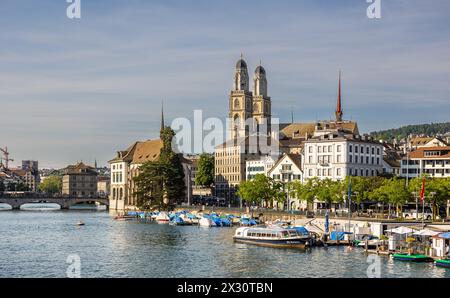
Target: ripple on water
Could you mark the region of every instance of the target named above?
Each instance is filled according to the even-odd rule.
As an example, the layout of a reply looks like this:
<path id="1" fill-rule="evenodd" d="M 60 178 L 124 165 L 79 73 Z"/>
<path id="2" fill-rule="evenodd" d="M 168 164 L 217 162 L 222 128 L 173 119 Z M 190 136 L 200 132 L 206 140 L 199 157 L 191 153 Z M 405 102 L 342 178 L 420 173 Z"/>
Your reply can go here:
<path id="1" fill-rule="evenodd" d="M 368 259 L 360 249 L 350 251 L 343 247 L 315 248 L 306 252 L 294 250 L 275 249 L 234 243 L 232 239 L 234 228 L 218 228 L 180 227 L 130 221 L 126 222 L 114 221 L 107 212 L 82 211 L 31 212 L 17 211 L 0 212 L 0 233 L 2 240 L 0 247 L 0 277 L 64 277 L 68 266 L 66 262 L 68 254 L 78 254 L 81 259 L 81 273 L 83 277 L 367 277 Z M 386 257 L 380 257 L 381 277 L 450 277 L 450 270 L 435 267 L 431 264 L 412 264 L 394 261 Z M 80 227 L 75 225 L 80 219 L 87 224 Z"/>

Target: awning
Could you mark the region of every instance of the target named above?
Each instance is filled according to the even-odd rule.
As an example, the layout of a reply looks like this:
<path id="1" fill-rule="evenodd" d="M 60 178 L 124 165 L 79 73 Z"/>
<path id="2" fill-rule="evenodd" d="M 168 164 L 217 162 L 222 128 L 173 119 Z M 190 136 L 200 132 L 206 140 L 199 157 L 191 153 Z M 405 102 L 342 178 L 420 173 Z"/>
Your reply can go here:
<path id="1" fill-rule="evenodd" d="M 437 237 L 445 239 L 450 239 L 450 232 L 445 232 L 447 233 L 442 233 L 438 235 L 437 236 Z"/>
<path id="2" fill-rule="evenodd" d="M 410 234 L 416 232 L 416 230 L 406 227 L 402 226 L 400 227 L 388 230 L 385 232 L 389 232 L 397 234 Z"/>
<path id="3" fill-rule="evenodd" d="M 434 236 L 439 234 L 439 232 L 436 232 L 428 229 L 424 229 L 413 233 L 413 235 L 424 236 Z"/>

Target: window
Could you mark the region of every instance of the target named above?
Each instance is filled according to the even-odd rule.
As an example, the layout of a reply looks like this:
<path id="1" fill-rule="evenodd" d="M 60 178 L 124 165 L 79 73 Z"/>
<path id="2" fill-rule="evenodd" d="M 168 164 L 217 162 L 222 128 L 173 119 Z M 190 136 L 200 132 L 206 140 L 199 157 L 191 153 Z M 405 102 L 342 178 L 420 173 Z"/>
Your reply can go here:
<path id="1" fill-rule="evenodd" d="M 308 147 L 309 153 L 313 153 L 312 152 L 313 147 L 311 146 Z"/>
<path id="2" fill-rule="evenodd" d="M 359 146 L 355 145 L 355 153 L 358 153 L 358 147 Z"/>
<path id="3" fill-rule="evenodd" d="M 328 147 L 328 152 L 332 152 L 332 147 L 330 144 Z"/>
<path id="4" fill-rule="evenodd" d="M 290 171 L 292 167 L 291 165 L 285 164 L 286 165 L 282 165 L 282 170 L 286 171 Z"/>
<path id="5" fill-rule="evenodd" d="M 350 155 L 349 158 L 349 162 L 352 163 L 353 162 L 352 159 L 352 155 Z"/>
<path id="6" fill-rule="evenodd" d="M 369 154 L 369 147 L 367 147 L 366 150 L 366 154 Z"/>
<path id="7" fill-rule="evenodd" d="M 322 151 L 322 146 L 318 146 L 318 153 L 321 153 Z"/>
<path id="8" fill-rule="evenodd" d="M 373 146 L 372 149 L 372 154 L 376 153 L 375 152 Z"/>
<path id="9" fill-rule="evenodd" d="M 358 163 L 358 156 L 355 156 L 355 163 Z"/>
<path id="10" fill-rule="evenodd" d="M 370 163 L 369 162 L 369 157 L 366 157 L 366 164 Z"/>
<path id="11" fill-rule="evenodd" d="M 341 152 L 341 145 L 337 145 L 336 150 L 338 151 L 336 152 Z"/>
<path id="12" fill-rule="evenodd" d="M 381 154 L 380 153 L 380 148 L 377 148 L 377 155 Z"/>
<path id="13" fill-rule="evenodd" d="M 349 152 L 352 152 L 352 145 L 349 145 Z"/>
<path id="14" fill-rule="evenodd" d="M 313 170 L 311 169 L 309 169 L 309 172 L 308 174 L 311 178 L 313 175 Z"/>
<path id="15" fill-rule="evenodd" d="M 312 163 L 312 156 L 309 156 L 308 161 L 310 163 Z"/>
<path id="16" fill-rule="evenodd" d="M 336 169 L 336 174 L 337 176 L 341 176 L 341 169 L 339 168 Z"/>
<path id="17" fill-rule="evenodd" d="M 339 163 L 341 162 L 341 155 L 337 155 L 336 158 L 336 162 Z"/>

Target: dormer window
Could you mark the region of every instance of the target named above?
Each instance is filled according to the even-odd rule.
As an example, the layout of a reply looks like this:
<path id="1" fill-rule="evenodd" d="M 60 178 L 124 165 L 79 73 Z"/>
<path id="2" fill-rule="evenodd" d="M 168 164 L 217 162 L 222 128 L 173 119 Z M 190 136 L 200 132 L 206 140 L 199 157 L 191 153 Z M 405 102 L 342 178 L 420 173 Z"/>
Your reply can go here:
<path id="1" fill-rule="evenodd" d="M 428 157 L 439 156 L 440 156 L 440 151 L 425 151 L 424 154 L 424 156 Z"/>

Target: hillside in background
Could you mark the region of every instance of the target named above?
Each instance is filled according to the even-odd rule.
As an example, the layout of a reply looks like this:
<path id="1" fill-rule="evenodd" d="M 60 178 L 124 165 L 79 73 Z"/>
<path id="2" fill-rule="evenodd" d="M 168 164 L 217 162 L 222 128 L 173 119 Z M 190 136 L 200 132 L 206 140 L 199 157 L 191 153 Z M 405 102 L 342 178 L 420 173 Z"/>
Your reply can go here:
<path id="1" fill-rule="evenodd" d="M 414 125 L 409 125 L 398 128 L 379 131 L 370 133 L 375 139 L 382 140 L 390 141 L 395 138 L 398 140 L 405 139 L 408 135 L 412 134 L 417 135 L 425 135 L 430 136 L 443 135 L 450 132 L 450 122 L 446 122 L 444 123 L 437 123 Z"/>

